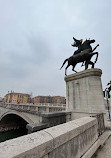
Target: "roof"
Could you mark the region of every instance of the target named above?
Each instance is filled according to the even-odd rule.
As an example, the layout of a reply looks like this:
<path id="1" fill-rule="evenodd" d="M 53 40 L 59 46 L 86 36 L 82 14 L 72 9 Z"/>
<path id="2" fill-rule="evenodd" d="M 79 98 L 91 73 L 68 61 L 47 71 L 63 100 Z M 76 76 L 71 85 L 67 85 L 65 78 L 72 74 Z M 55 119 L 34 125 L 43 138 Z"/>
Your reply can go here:
<path id="1" fill-rule="evenodd" d="M 17 94 L 22 95 L 26 95 L 30 96 L 30 94 L 25 93 L 21 93 L 11 92 L 13 93 L 8 93 L 4 96 L 11 94 Z"/>

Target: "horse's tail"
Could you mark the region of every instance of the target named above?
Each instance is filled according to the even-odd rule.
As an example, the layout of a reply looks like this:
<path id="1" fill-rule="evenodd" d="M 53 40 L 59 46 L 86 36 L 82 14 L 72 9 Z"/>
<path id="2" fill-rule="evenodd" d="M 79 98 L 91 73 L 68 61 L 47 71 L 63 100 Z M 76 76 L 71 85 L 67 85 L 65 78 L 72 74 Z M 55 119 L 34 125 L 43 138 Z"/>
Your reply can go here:
<path id="1" fill-rule="evenodd" d="M 63 63 L 60 69 L 61 71 L 62 68 L 68 60 L 67 58 Z"/>

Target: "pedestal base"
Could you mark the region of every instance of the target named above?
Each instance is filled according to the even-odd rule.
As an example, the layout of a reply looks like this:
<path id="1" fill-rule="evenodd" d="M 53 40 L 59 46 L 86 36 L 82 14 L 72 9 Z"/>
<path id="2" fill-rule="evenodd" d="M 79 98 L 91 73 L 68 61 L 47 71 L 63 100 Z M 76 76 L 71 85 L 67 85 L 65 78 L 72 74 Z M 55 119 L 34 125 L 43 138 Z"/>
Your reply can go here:
<path id="1" fill-rule="evenodd" d="M 66 106 L 67 110 L 72 112 L 72 118 L 79 118 L 85 116 L 91 115 L 99 113 L 105 113 L 105 109 L 103 93 L 101 79 L 102 70 L 98 69 L 87 69 L 87 70 L 77 73 L 70 75 L 65 77 L 66 85 Z"/>

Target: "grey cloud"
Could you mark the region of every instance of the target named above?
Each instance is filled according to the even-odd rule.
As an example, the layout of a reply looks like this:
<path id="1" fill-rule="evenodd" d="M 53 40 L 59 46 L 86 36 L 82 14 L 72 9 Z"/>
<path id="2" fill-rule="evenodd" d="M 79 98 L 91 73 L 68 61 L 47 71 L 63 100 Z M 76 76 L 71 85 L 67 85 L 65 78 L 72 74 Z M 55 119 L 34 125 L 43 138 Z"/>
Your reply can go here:
<path id="1" fill-rule="evenodd" d="M 29 55 L 30 59 L 29 60 L 32 64 L 33 62 L 37 64 L 35 65 L 39 65 L 41 64 L 49 59 L 50 59 L 51 55 L 51 54 L 49 43 L 46 43 L 48 42 L 44 40 L 41 36 L 37 35 L 33 36 L 35 35 L 32 35 L 27 37 L 26 35 L 27 41 L 28 41 L 27 44 L 29 49 L 30 57 Z"/>
<path id="2" fill-rule="evenodd" d="M 58 0 L 54 1 L 50 0 L 45 1 L 31 0 L 5 0 L 0 2 L 0 65 L 0 73 L 2 74 L 1 79 L 0 86 L 1 90 L 0 92 L 3 96 L 8 90 L 14 89 L 15 91 L 19 91 L 28 92 L 32 91 L 34 95 L 38 94 L 51 95 L 65 95 L 64 70 L 65 66 L 61 71 L 59 69 L 63 61 L 68 57 L 72 55 L 75 49 L 70 46 L 73 41 L 72 37 L 74 36 L 79 39 L 83 38 L 84 41 L 87 38 L 92 38 L 96 39 L 96 43 L 94 43 L 93 47 L 99 42 L 100 46 L 97 50 L 99 53 L 99 59 L 96 67 L 102 68 L 103 72 L 103 87 L 105 87 L 107 81 L 111 80 L 110 67 L 109 69 L 111 55 L 110 50 L 111 36 L 110 38 L 111 30 L 111 23 L 109 19 L 109 15 L 111 14 L 110 5 L 111 7 L 111 1 L 109 0 L 106 1 L 96 0 L 91 1 L 87 0 L 82 1 L 80 0 L 76 1 L 70 0 L 70 2 L 66 0 Z M 78 63 L 76 70 L 78 71 L 82 70 Z M 68 69 L 68 74 L 72 73 L 71 68 Z"/>

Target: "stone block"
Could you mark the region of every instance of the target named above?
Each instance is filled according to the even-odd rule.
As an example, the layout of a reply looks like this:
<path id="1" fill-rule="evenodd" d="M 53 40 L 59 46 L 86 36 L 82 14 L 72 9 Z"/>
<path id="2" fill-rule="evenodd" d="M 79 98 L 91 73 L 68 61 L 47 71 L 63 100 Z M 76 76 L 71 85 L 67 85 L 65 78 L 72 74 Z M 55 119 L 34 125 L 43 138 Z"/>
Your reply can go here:
<path id="1" fill-rule="evenodd" d="M 50 156 L 46 155 L 41 158 L 50 158 L 48 157 Z"/>
<path id="2" fill-rule="evenodd" d="M 49 112 L 51 113 L 43 113 L 41 114 L 42 118 L 42 122 L 47 124 L 48 127 L 50 127 L 58 125 L 66 122 L 66 120 L 67 112 L 51 112 L 53 113 Z"/>
<path id="3" fill-rule="evenodd" d="M 99 69 L 88 69 L 71 75 L 69 75 L 65 77 L 66 85 L 66 109 L 71 111 L 75 113 L 76 113 L 75 119 L 76 118 L 78 118 L 85 115 L 86 112 L 86 114 L 95 113 L 106 113 L 105 110 L 104 99 L 101 80 L 102 71 Z M 82 114 L 83 112 L 83 115 Z"/>
<path id="4" fill-rule="evenodd" d="M 85 117 L 83 118 L 71 121 L 67 123 L 50 128 L 43 130 L 45 131 L 50 134 L 51 134 L 54 139 L 54 148 L 56 148 L 61 145 L 65 143 L 78 135 L 86 130 L 92 126 L 96 125 L 97 123 L 96 119 L 94 118 Z"/>
<path id="5" fill-rule="evenodd" d="M 79 150 L 78 151 L 79 147 L 79 142 L 78 137 L 75 137 L 75 138 L 64 144 L 55 149 L 50 153 L 49 154 L 49 158 L 80 158 L 80 152 L 78 152 Z"/>
<path id="6" fill-rule="evenodd" d="M 28 129 L 28 133 L 36 132 L 37 131 L 47 128 L 47 124 L 45 123 L 34 123 L 30 124 L 27 124 L 26 127 Z"/>
<path id="7" fill-rule="evenodd" d="M 14 157 L 19 158 L 34 158 L 38 157 L 38 158 L 43 156 L 50 152 L 51 150 L 52 152 L 53 146 L 53 139 L 51 135 L 43 131 L 39 131 L 41 132 L 34 133 L 20 137 L 19 137 L 15 139 L 9 140 L 2 143 L 0 143 L 0 158 L 16 158 Z"/>

